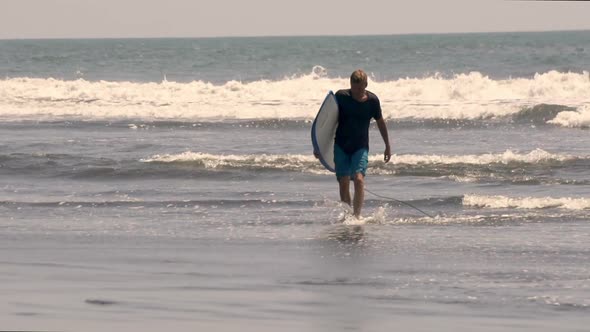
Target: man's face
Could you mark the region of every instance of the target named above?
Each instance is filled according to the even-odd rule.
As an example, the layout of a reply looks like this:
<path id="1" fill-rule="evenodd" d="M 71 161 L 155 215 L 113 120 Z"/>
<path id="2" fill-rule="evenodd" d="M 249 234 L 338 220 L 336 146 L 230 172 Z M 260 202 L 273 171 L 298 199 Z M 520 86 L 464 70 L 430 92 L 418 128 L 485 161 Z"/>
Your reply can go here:
<path id="1" fill-rule="evenodd" d="M 363 82 L 359 83 L 351 83 L 351 87 L 352 93 L 356 95 L 360 95 L 364 93 L 367 86 L 367 84 Z"/>

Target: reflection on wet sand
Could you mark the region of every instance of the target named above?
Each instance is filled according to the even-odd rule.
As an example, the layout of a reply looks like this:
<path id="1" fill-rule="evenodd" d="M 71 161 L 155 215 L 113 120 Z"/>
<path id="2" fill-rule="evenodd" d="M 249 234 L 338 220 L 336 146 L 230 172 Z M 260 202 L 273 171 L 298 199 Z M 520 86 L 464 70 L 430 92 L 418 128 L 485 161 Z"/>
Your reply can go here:
<path id="1" fill-rule="evenodd" d="M 339 225 L 329 230 L 327 235 L 328 239 L 335 240 L 342 243 L 357 243 L 361 241 L 365 238 L 365 231 L 363 226 L 359 225 Z"/>

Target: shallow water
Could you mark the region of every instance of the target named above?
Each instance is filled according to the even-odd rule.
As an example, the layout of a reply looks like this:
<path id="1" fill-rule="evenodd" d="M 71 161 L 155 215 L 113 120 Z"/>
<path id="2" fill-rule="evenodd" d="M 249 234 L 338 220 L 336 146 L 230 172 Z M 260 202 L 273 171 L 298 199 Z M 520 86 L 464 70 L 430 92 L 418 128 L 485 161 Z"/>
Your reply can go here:
<path id="1" fill-rule="evenodd" d="M 486 42 L 474 43 L 472 36 L 450 35 L 443 38 L 371 37 L 336 38 L 330 41 L 354 59 L 352 44 L 407 43 L 406 61 L 421 52 L 429 60 L 416 67 L 392 60 L 390 46 L 360 62 L 334 63 L 333 48 L 299 50 L 318 52 L 284 66 L 280 38 L 256 39 L 258 53 L 277 51 L 265 57 L 240 58 L 245 40 L 208 40 L 205 54 L 219 54 L 220 62 L 210 67 L 197 63 L 187 71 L 186 54 L 200 54 L 189 41 L 144 40 L 138 49 L 153 62 L 128 56 L 135 51 L 117 41 L 20 41 L 0 42 L 0 69 L 6 78 L 0 81 L 0 286 L 0 328 L 7 330 L 159 331 L 163 329 L 239 331 L 379 331 L 396 328 L 411 331 L 584 331 L 589 322 L 590 294 L 589 225 L 590 197 L 588 170 L 590 164 L 589 113 L 586 34 L 486 34 Z M 348 70 L 358 65 L 374 72 L 370 87 L 381 99 L 395 153 L 388 165 L 381 162 L 383 145 L 376 129 L 372 129 L 367 189 L 364 211 L 365 225 L 347 226 L 341 223 L 348 209 L 338 202 L 337 182 L 311 154 L 310 131 L 312 119 L 327 91 L 346 87 Z M 97 47 L 118 55 L 90 62 L 84 52 Z M 175 74 L 162 81 L 153 66 L 155 60 Z M 477 66 L 470 60 L 473 51 L 489 58 Z M 536 53 L 529 67 L 522 67 L 521 55 Z M 70 49 L 77 43 L 85 44 L 86 51 Z M 302 37 L 301 44 L 322 41 Z M 227 70 L 224 55 L 235 65 Z"/>

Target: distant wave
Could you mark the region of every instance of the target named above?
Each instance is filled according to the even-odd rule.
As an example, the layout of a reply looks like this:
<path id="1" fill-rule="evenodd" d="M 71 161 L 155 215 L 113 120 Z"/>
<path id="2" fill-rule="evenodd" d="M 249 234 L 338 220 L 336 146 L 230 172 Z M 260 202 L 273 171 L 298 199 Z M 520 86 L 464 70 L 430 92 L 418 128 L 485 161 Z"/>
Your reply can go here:
<path id="1" fill-rule="evenodd" d="M 393 155 L 391 164 L 382 163 L 380 155 L 371 155 L 369 161 L 376 167 L 382 167 L 386 165 L 451 165 L 456 164 L 479 165 L 519 163 L 523 164 L 560 163 L 581 159 L 585 160 L 590 157 L 579 157 L 563 154 L 553 154 L 541 149 L 537 149 L 527 153 L 518 153 L 508 150 L 502 153 L 473 155 Z M 253 166 L 263 168 L 271 168 L 282 169 L 288 167 L 295 169 L 304 169 L 318 163 L 314 156 L 308 155 L 270 155 L 265 154 L 259 155 L 218 155 L 196 152 L 185 152 L 178 154 L 172 154 L 156 155 L 140 161 L 144 162 L 179 163 L 191 163 L 209 168 L 238 167 L 246 167 Z"/>
<path id="2" fill-rule="evenodd" d="M 590 128 L 590 105 L 584 105 L 576 111 L 567 111 L 558 113 L 555 118 L 547 122 L 553 124 L 559 125 L 564 127 L 577 128 Z"/>
<path id="3" fill-rule="evenodd" d="M 465 195 L 463 199 L 463 205 L 472 207 L 498 209 L 546 209 L 553 208 L 569 210 L 581 210 L 590 209 L 590 198 L 581 198 L 563 197 L 559 198 L 545 197 L 515 197 L 499 196 Z"/>
<path id="4" fill-rule="evenodd" d="M 80 79 L 71 81 L 31 78 L 12 78 L 0 80 L 0 118 L 4 120 L 33 119 L 37 120 L 76 119 L 104 120 L 109 119 L 140 119 L 146 121 L 184 121 L 261 120 L 308 120 L 313 118 L 327 91 L 348 87 L 348 80 L 340 78 L 336 79 L 318 75 L 315 68 L 311 74 L 274 81 L 263 80 L 245 83 L 232 81 L 217 85 L 201 81 L 182 83 L 164 81 L 160 83 L 111 82 L 103 81 L 93 82 Z M 477 72 L 458 74 L 451 78 L 443 78 L 438 75 L 422 78 L 408 78 L 392 81 L 370 82 L 369 89 L 379 95 L 386 118 L 399 121 L 450 120 L 489 120 L 513 117 L 519 121 L 529 120 L 568 127 L 588 127 L 590 120 L 588 108 L 590 104 L 590 76 L 589 72 L 577 73 L 550 72 L 535 75 L 529 79 L 521 78 L 502 80 L 494 80 Z M 534 107 L 543 104 L 556 105 L 561 108 L 541 109 Z"/>
<path id="5" fill-rule="evenodd" d="M 509 150 L 502 153 L 473 155 L 394 155 L 390 163 L 383 163 L 381 155 L 373 155 L 369 157 L 370 167 L 369 174 L 400 176 L 413 176 L 446 177 L 457 182 L 503 182 L 534 185 L 543 183 L 564 184 L 589 184 L 586 180 L 565 179 L 555 178 L 552 173 L 555 169 L 570 168 L 586 168 L 590 166 L 590 157 L 559 154 L 552 154 L 539 148 L 528 153 L 517 153 Z M 312 155 L 218 155 L 196 152 L 187 152 L 179 154 L 156 155 L 140 161 L 147 163 L 158 163 L 183 165 L 214 170 L 273 171 L 287 171 L 317 174 L 329 174 Z"/>
<path id="6" fill-rule="evenodd" d="M 136 160 L 119 160 L 107 158 L 98 158 L 72 154 L 18 153 L 11 154 L 0 154 L 0 175 L 13 176 L 70 178 L 75 179 L 119 179 L 162 178 L 211 178 L 222 177 L 226 175 L 223 170 L 211 170 L 195 167 L 176 168 L 144 163 Z"/>
<path id="7" fill-rule="evenodd" d="M 225 178 L 229 175 L 251 177 L 253 172 L 259 175 L 275 172 L 292 172 L 305 174 L 330 175 L 312 155 L 298 154 L 223 155 L 189 151 L 184 153 L 155 155 L 138 160 L 118 160 L 106 158 L 98 158 L 72 154 L 58 154 L 26 153 L 0 154 L 0 175 L 13 176 L 53 177 L 83 179 L 122 179 L 159 178 Z M 590 156 L 580 156 L 550 153 L 540 148 L 529 152 L 516 152 L 509 150 L 499 153 L 493 153 L 466 155 L 417 155 L 413 154 L 393 155 L 391 163 L 383 163 L 381 155 L 374 154 L 369 157 L 369 173 L 387 176 L 406 176 L 446 178 L 458 182 L 475 182 L 506 183 L 526 185 L 551 184 L 576 185 L 589 185 L 590 180 L 583 178 L 560 178 L 560 172 L 575 174 L 586 171 L 590 166 Z"/>

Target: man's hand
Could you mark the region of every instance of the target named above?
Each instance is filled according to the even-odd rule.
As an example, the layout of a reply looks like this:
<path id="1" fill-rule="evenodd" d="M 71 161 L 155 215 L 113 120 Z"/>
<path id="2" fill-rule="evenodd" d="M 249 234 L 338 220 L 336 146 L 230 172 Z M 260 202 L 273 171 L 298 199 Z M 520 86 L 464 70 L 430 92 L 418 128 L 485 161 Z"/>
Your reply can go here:
<path id="1" fill-rule="evenodd" d="M 384 162 L 387 163 L 391 158 L 391 152 L 390 143 L 388 135 L 388 133 L 385 121 L 382 117 L 380 119 L 376 121 L 381 135 L 385 144 L 384 158 Z"/>
<path id="2" fill-rule="evenodd" d="M 386 163 L 390 161 L 391 157 L 391 150 L 389 145 L 387 146 L 386 147 L 384 153 L 384 162 Z"/>

